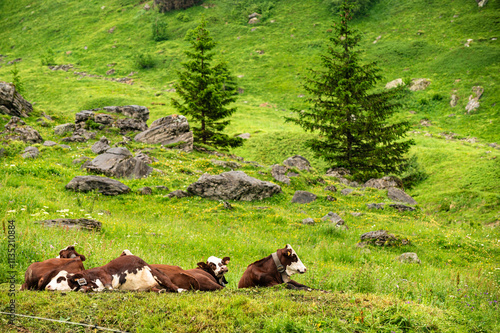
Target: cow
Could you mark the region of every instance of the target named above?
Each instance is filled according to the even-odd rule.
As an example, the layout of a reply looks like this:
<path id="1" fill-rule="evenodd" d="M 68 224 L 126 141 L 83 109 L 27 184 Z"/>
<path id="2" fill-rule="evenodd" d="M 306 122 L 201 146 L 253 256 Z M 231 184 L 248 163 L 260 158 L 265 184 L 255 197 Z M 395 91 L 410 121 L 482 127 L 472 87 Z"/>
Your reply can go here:
<path id="1" fill-rule="evenodd" d="M 68 246 L 60 251 L 58 256 L 56 258 L 45 260 L 46 261 L 32 263 L 27 269 L 25 273 L 25 284 L 24 282 L 19 290 L 44 290 L 46 285 L 50 280 L 54 276 L 61 270 L 65 270 L 72 273 L 75 273 L 85 269 L 82 262 L 86 259 L 84 255 L 78 254 L 73 246 Z"/>
<path id="2" fill-rule="evenodd" d="M 172 283 L 169 277 L 160 271 L 146 263 L 143 259 L 133 255 L 122 255 L 103 266 L 94 268 L 76 273 L 72 273 L 65 271 L 61 271 L 46 285 L 45 289 L 53 291 L 57 290 L 62 291 L 101 291 L 105 289 L 111 290 L 115 289 L 137 291 L 148 291 L 163 292 L 165 287 L 169 292 L 182 292 L 186 290 Z"/>
<path id="3" fill-rule="evenodd" d="M 201 262 L 197 263 L 198 268 L 185 270 L 178 266 L 166 265 L 151 265 L 164 273 L 171 278 L 172 282 L 187 290 L 213 291 L 223 289 L 227 283 L 224 274 L 228 272 L 227 264 L 230 260 L 229 256 L 222 259 L 212 256 L 205 262 Z"/>
<path id="4" fill-rule="evenodd" d="M 302 274 L 306 272 L 307 269 L 301 261 L 291 246 L 288 243 L 284 248 L 280 249 L 268 256 L 249 265 L 243 274 L 238 284 L 238 288 L 263 287 L 275 286 L 279 284 L 286 283 L 288 288 L 292 289 L 307 290 L 312 290 L 308 287 L 290 279 L 290 276 L 296 273 Z"/>

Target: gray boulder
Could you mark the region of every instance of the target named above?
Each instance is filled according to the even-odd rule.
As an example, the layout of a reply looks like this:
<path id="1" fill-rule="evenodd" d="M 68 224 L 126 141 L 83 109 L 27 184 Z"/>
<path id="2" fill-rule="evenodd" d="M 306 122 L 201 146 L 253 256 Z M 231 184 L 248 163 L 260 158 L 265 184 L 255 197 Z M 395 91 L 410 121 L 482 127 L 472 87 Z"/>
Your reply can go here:
<path id="1" fill-rule="evenodd" d="M 408 211 L 415 211 L 416 209 L 414 207 L 408 206 L 401 204 L 389 204 L 389 206 L 395 209 L 396 209 L 401 212 Z"/>
<path id="2" fill-rule="evenodd" d="M 341 193 L 342 195 L 346 196 L 352 193 L 355 190 L 348 188 L 346 188 L 342 190 Z"/>
<path id="3" fill-rule="evenodd" d="M 237 137 L 247 140 L 248 138 L 249 140 L 251 136 L 250 133 L 243 133 L 237 136 Z"/>
<path id="4" fill-rule="evenodd" d="M 389 233 L 385 230 L 379 230 L 377 231 L 373 231 L 365 233 L 360 236 L 361 244 L 369 244 L 379 246 L 393 246 L 406 245 L 410 242 L 406 239 L 399 239 L 394 235 Z"/>
<path id="5" fill-rule="evenodd" d="M 131 131 L 144 131 L 148 129 L 147 125 L 144 121 L 130 118 L 126 118 L 128 119 L 119 119 L 115 122 L 115 126 L 121 130 L 122 132 Z"/>
<path id="6" fill-rule="evenodd" d="M 61 136 L 67 133 L 71 133 L 75 131 L 75 124 L 71 123 L 65 123 L 67 124 L 62 124 L 54 127 L 54 133 L 57 135 Z"/>
<path id="7" fill-rule="evenodd" d="M 452 94 L 450 101 L 450 105 L 451 107 L 455 107 L 457 105 L 459 98 L 456 94 Z"/>
<path id="8" fill-rule="evenodd" d="M 313 218 L 306 218 L 302 220 L 302 224 L 309 225 L 314 225 L 315 223 Z"/>
<path id="9" fill-rule="evenodd" d="M 92 172 L 101 173 L 110 176 L 122 178 L 143 178 L 148 176 L 153 170 L 153 168 L 149 166 L 139 159 L 133 158 L 131 153 L 125 148 L 120 147 L 116 148 L 110 148 L 103 154 L 97 156 L 96 158 L 86 165 L 87 171 Z"/>
<path id="10" fill-rule="evenodd" d="M 310 163 L 307 159 L 302 156 L 298 155 L 293 155 L 295 156 L 290 157 L 284 161 L 283 162 L 284 165 L 288 167 L 294 167 L 300 170 L 304 170 L 309 171 L 311 166 Z"/>
<path id="11" fill-rule="evenodd" d="M 224 161 L 212 159 L 211 162 L 214 165 L 226 168 L 235 169 L 241 168 L 241 166 L 239 163 L 232 161 Z"/>
<path id="12" fill-rule="evenodd" d="M 188 197 L 192 196 L 191 194 L 186 191 L 180 190 L 176 190 L 171 192 L 167 195 L 169 199 L 170 198 L 175 198 L 173 197 L 180 198 Z"/>
<path id="13" fill-rule="evenodd" d="M 363 186 L 364 187 L 369 187 L 379 189 L 387 189 L 390 187 L 394 187 L 401 188 L 403 184 L 401 180 L 396 177 L 390 176 L 386 176 L 379 179 L 377 179 L 373 178 L 367 181 Z"/>
<path id="14" fill-rule="evenodd" d="M 370 204 L 366 204 L 368 209 L 375 209 L 379 210 L 384 209 L 385 204 L 383 203 L 368 203 Z"/>
<path id="15" fill-rule="evenodd" d="M 337 188 L 333 185 L 330 185 L 324 188 L 326 189 L 323 190 L 333 192 L 337 192 Z"/>
<path id="16" fill-rule="evenodd" d="M 422 78 L 418 79 L 412 79 L 412 81 L 409 88 L 412 92 L 413 91 L 425 90 L 431 83 L 429 80 Z"/>
<path id="17" fill-rule="evenodd" d="M 391 89 L 396 87 L 400 85 L 404 85 L 404 83 L 402 79 L 400 78 L 398 79 L 396 79 L 387 83 L 385 87 L 387 89 Z"/>
<path id="18" fill-rule="evenodd" d="M 388 190 L 388 198 L 396 202 L 400 202 L 405 203 L 412 205 L 416 205 L 417 203 L 412 197 L 407 194 L 402 190 L 394 187 L 390 187 Z"/>
<path id="19" fill-rule="evenodd" d="M 44 141 L 38 131 L 29 126 L 27 126 L 25 122 L 16 116 L 12 116 L 9 122 L 4 126 L 9 132 L 7 138 L 15 140 L 23 141 L 27 143 L 41 143 Z"/>
<path id="20" fill-rule="evenodd" d="M 469 97 L 469 101 L 465 108 L 467 112 L 468 113 L 469 113 L 474 110 L 480 107 L 480 103 L 477 97 L 475 97 L 473 98 L 471 94 Z"/>
<path id="21" fill-rule="evenodd" d="M 83 192 L 96 191 L 105 195 L 113 196 L 130 192 L 130 188 L 119 181 L 104 177 L 96 176 L 77 176 L 70 181 L 65 187 L 68 190 L 72 190 L 78 192 Z"/>
<path id="22" fill-rule="evenodd" d="M 411 252 L 407 252 L 400 255 L 397 259 L 399 262 L 404 263 L 408 263 L 413 264 L 411 263 L 421 264 L 421 260 L 418 257 L 416 253 Z"/>
<path id="23" fill-rule="evenodd" d="M 91 148 L 92 152 L 99 155 L 105 152 L 112 147 L 109 146 L 109 140 L 105 137 L 103 135 L 99 141 L 93 144 Z"/>
<path id="24" fill-rule="evenodd" d="M 115 120 L 113 116 L 103 113 L 99 113 L 94 115 L 94 122 L 104 125 L 111 125 Z"/>
<path id="25" fill-rule="evenodd" d="M 314 194 L 306 191 L 296 191 L 292 199 L 292 203 L 297 203 L 304 204 L 312 202 L 316 200 L 317 198 L 318 197 Z"/>
<path id="26" fill-rule="evenodd" d="M 275 180 L 286 184 L 289 185 L 291 184 L 290 178 L 287 176 L 286 175 L 287 170 L 288 170 L 285 166 L 281 166 L 281 165 L 276 164 L 272 166 L 271 174 Z"/>
<path id="27" fill-rule="evenodd" d="M 281 193 L 281 187 L 270 182 L 260 180 L 249 176 L 241 171 L 231 171 L 216 175 L 203 174 L 198 181 L 190 185 L 187 190 L 191 194 L 214 200 L 233 200 L 248 201 L 261 200 L 272 196 Z"/>
<path id="28" fill-rule="evenodd" d="M 119 113 L 131 118 L 139 120 L 145 122 L 149 119 L 149 110 L 148 108 L 144 106 L 133 105 L 129 105 L 127 106 L 111 106 L 103 107 L 102 110 L 109 112 L 115 113 Z"/>
<path id="29" fill-rule="evenodd" d="M 49 227 L 58 226 L 67 228 L 72 229 L 82 229 L 100 231 L 103 224 L 97 220 L 84 218 L 74 219 L 59 218 L 59 219 L 46 220 L 40 221 L 36 221 L 33 223 L 41 224 Z"/>
<path id="30" fill-rule="evenodd" d="M 50 147 L 57 145 L 57 143 L 53 141 L 48 140 L 44 142 L 43 145 L 43 146 Z"/>
<path id="31" fill-rule="evenodd" d="M 0 114 L 5 114 L 10 116 L 21 117 L 27 117 L 33 110 L 32 105 L 21 96 L 16 90 L 14 85 L 10 83 L 0 81 Z"/>
<path id="32" fill-rule="evenodd" d="M 327 176 L 338 178 L 343 178 L 343 177 L 351 175 L 351 172 L 348 170 L 344 168 L 331 168 L 327 170 L 326 175 Z"/>
<path id="33" fill-rule="evenodd" d="M 330 212 L 322 218 L 322 222 L 329 221 L 336 226 L 340 226 L 345 225 L 345 221 L 337 214 L 332 212 Z"/>
<path id="34" fill-rule="evenodd" d="M 161 118 L 153 122 L 148 130 L 143 131 L 135 136 L 135 140 L 139 142 L 153 144 L 171 145 L 181 143 L 175 147 L 187 152 L 191 152 L 193 149 L 193 134 L 190 130 L 189 124 L 185 116 L 179 115 L 173 115 Z"/>
<path id="35" fill-rule="evenodd" d="M 22 157 L 23 159 L 32 158 L 37 158 L 39 155 L 39 151 L 36 147 L 30 146 L 31 147 L 26 147 L 23 154 L 22 153 Z"/>
<path id="36" fill-rule="evenodd" d="M 139 194 L 144 195 L 151 195 L 152 193 L 152 189 L 149 187 L 144 187 L 138 190 Z"/>

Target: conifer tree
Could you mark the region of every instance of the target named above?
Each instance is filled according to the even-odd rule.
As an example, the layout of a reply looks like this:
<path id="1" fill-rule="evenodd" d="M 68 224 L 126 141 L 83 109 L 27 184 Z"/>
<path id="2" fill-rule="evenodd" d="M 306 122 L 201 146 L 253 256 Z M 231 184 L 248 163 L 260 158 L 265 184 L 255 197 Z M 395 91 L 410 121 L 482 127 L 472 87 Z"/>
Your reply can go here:
<path id="1" fill-rule="evenodd" d="M 235 112 L 236 108 L 227 106 L 236 100 L 237 91 L 234 78 L 224 62 L 212 65 L 213 54 L 212 50 L 216 44 L 206 27 L 207 21 L 203 18 L 200 25 L 186 34 L 186 38 L 191 44 L 190 49 L 186 53 L 188 60 L 182 63 L 182 70 L 178 72 L 179 80 L 175 86 L 177 93 L 182 101 L 172 98 L 172 103 L 179 113 L 188 116 L 193 133 L 195 142 L 199 142 L 217 147 L 237 147 L 243 144 L 242 138 L 231 138 L 222 132 L 230 122 L 227 118 Z"/>
<path id="2" fill-rule="evenodd" d="M 409 122 L 388 123 L 388 119 L 400 108 L 399 100 L 406 88 L 402 86 L 390 90 L 374 91 L 375 84 L 381 79 L 376 63 L 361 64 L 358 46 L 361 37 L 359 32 L 350 26 L 352 15 L 352 5 L 345 0 L 341 6 L 340 24 L 334 24 L 335 34 L 330 40 L 327 52 L 321 56 L 322 69 L 318 70 L 310 70 L 310 75 L 305 79 L 304 88 L 310 94 L 307 100 L 310 105 L 310 109 L 297 112 L 297 117 L 286 119 L 301 126 L 304 130 L 318 133 L 317 138 L 310 140 L 309 144 L 316 156 L 322 158 L 332 167 L 344 167 L 350 170 L 360 178 L 366 178 L 384 173 L 398 172 L 405 160 L 405 155 L 414 142 L 410 140 L 403 140 L 410 126 Z"/>

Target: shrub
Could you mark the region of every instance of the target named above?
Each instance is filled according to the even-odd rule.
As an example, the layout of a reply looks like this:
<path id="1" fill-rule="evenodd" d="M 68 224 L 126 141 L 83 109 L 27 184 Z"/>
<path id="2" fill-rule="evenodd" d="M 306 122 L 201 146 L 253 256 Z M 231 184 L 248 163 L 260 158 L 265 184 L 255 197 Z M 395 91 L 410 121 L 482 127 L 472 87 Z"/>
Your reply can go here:
<path id="1" fill-rule="evenodd" d="M 41 59 L 41 65 L 44 66 L 49 66 L 56 65 L 55 59 L 54 58 L 55 54 L 53 50 L 50 47 L 47 51 L 42 54 Z"/>
<path id="2" fill-rule="evenodd" d="M 136 66 L 141 69 L 145 69 L 154 68 L 156 64 L 155 60 L 153 58 L 150 54 L 138 53 L 134 56 L 134 61 Z"/>
<path id="3" fill-rule="evenodd" d="M 158 6 L 160 12 L 164 12 L 179 9 L 185 9 L 196 5 L 201 3 L 203 1 L 201 0 L 155 0 L 154 2 L 156 6 Z"/>
<path id="4" fill-rule="evenodd" d="M 13 70 L 12 68 L 11 73 L 13 76 L 12 82 L 15 87 L 17 92 L 22 95 L 25 91 L 24 87 L 24 83 L 22 81 L 20 77 L 18 68 L 16 63 L 14 63 Z"/>
<path id="5" fill-rule="evenodd" d="M 167 24 L 167 23 L 161 20 L 157 17 L 152 23 L 152 36 L 154 41 L 163 41 L 168 39 Z"/>
<path id="6" fill-rule="evenodd" d="M 187 14 L 183 13 L 180 13 L 176 15 L 176 19 L 182 22 L 187 22 L 191 20 L 189 16 Z"/>

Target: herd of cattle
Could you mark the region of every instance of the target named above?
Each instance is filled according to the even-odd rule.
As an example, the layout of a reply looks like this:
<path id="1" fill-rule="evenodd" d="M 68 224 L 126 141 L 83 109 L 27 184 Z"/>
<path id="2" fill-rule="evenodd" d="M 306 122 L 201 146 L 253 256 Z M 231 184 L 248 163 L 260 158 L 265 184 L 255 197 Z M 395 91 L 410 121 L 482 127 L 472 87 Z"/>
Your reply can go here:
<path id="1" fill-rule="evenodd" d="M 120 256 L 103 266 L 85 270 L 83 263 L 86 259 L 84 255 L 77 253 L 74 246 L 69 246 L 59 252 L 59 257 L 31 264 L 25 274 L 25 283 L 21 286 L 21 290 L 79 291 L 86 292 L 108 290 L 152 291 L 157 292 L 181 292 L 189 290 L 212 291 L 222 289 L 228 284 L 223 274 L 228 272 L 227 263 L 231 260 L 228 256 L 222 259 L 212 256 L 205 262 L 199 262 L 197 268 L 185 270 L 178 266 L 157 264 L 152 266 L 125 249 Z M 312 290 L 310 288 L 290 279 L 291 275 L 298 273 L 302 274 L 306 272 L 306 268 L 291 246 L 287 244 L 284 248 L 278 250 L 267 257 L 250 264 L 239 281 L 238 288 L 265 287 L 286 283 L 289 288 L 295 289 Z"/>

